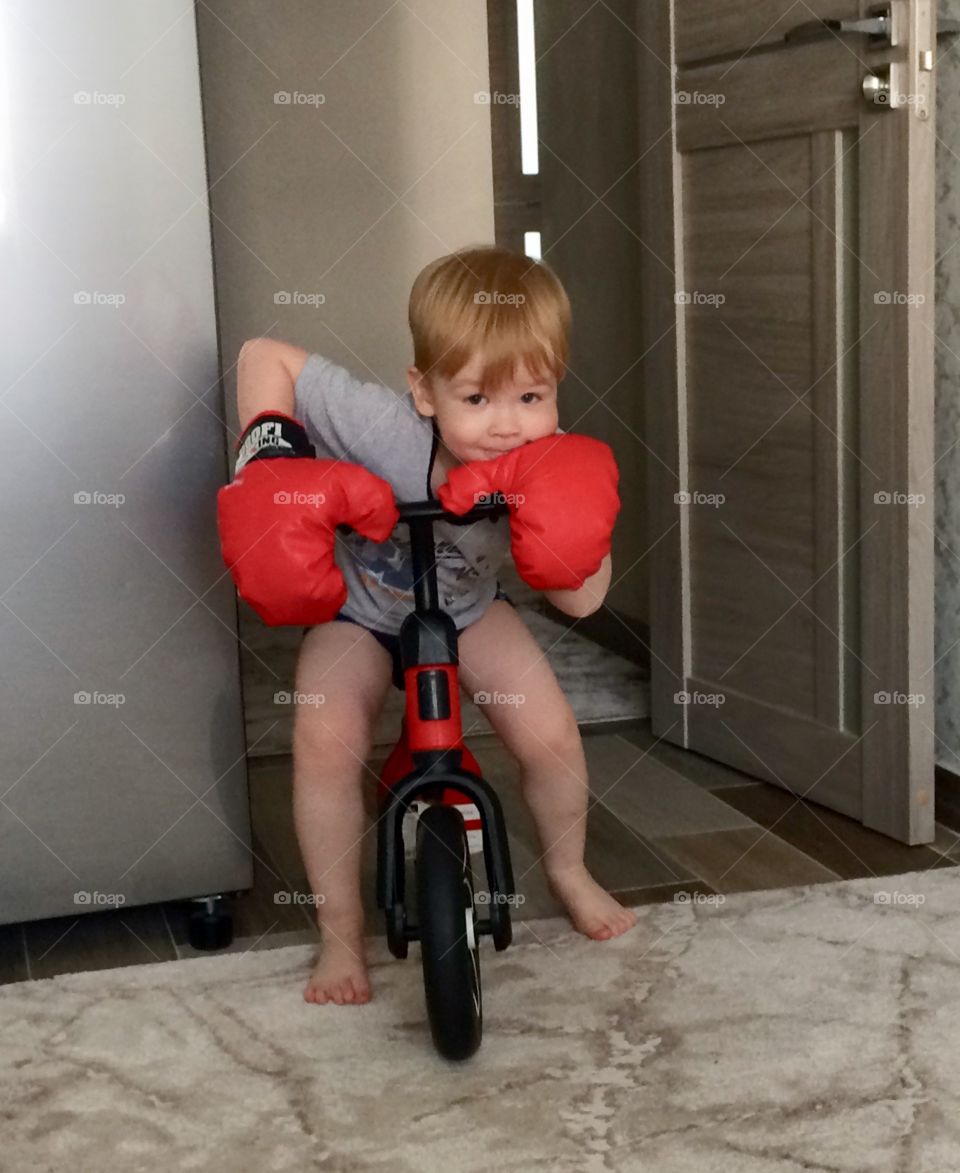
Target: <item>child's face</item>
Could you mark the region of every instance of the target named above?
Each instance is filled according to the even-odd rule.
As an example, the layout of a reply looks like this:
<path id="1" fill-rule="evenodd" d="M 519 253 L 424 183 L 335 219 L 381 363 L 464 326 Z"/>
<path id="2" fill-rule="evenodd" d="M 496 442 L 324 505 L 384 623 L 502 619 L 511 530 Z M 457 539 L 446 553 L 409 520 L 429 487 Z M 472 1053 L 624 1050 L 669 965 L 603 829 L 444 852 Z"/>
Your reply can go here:
<path id="1" fill-rule="evenodd" d="M 477 353 L 453 378 L 434 377 L 428 382 L 415 367 L 408 368 L 408 380 L 417 410 L 422 416 L 435 416 L 443 442 L 454 457 L 462 463 L 492 459 L 523 444 L 554 434 L 558 425 L 557 382 L 551 375 L 544 381 L 540 380 L 525 366 L 519 367 L 513 378 L 497 390 L 479 388 L 478 383 L 483 357 Z"/>

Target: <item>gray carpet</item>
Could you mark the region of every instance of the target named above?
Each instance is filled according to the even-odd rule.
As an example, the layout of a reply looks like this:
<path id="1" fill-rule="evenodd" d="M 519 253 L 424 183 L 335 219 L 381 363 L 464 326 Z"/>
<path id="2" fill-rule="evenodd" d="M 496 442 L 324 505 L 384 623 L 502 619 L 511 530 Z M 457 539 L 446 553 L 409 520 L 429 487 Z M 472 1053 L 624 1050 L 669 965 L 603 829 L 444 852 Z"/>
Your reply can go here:
<path id="1" fill-rule="evenodd" d="M 417 945 L 403 963 L 390 957 L 382 940 L 371 939 L 373 1001 L 361 1007 L 312 1006 L 301 999 L 314 948 L 299 946 L 73 975 L 0 987 L 0 1078 L 3 1096 L 2 1168 L 13 1170 L 199 1170 L 228 1173 L 313 1169 L 406 1173 L 555 1170 L 756 1173 L 805 1170 L 944 1171 L 960 1168 L 960 1139 L 954 1111 L 960 1087 L 960 1018 L 956 1011 L 960 949 L 960 868 L 734 895 L 719 904 L 691 902 L 640 907 L 638 926 L 613 942 L 590 942 L 560 920 L 524 922 L 504 954 L 482 939 L 485 1039 L 476 1057 L 451 1065 L 434 1054 L 426 1026 Z"/>

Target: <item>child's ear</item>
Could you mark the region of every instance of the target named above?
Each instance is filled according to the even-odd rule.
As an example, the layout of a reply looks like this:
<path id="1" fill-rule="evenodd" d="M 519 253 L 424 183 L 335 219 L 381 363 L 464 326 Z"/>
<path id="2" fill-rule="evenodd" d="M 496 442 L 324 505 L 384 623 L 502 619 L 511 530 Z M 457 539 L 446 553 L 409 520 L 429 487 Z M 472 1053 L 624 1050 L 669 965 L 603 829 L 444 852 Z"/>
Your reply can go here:
<path id="1" fill-rule="evenodd" d="M 419 414 L 429 417 L 435 415 L 435 408 L 425 379 L 416 366 L 412 366 L 407 369 L 407 378 L 411 393 L 413 397 L 415 406 Z"/>

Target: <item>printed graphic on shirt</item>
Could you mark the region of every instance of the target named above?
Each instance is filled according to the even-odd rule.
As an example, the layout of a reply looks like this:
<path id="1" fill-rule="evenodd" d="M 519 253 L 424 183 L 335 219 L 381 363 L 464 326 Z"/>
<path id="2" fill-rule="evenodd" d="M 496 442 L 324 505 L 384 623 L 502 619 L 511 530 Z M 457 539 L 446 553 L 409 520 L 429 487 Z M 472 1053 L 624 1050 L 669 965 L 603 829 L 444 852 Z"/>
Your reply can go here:
<path id="1" fill-rule="evenodd" d="M 469 560 L 459 546 L 443 539 L 438 539 L 435 543 L 441 606 L 446 609 L 452 605 L 456 599 L 478 581 L 488 561 L 486 555 L 478 554 L 475 562 Z"/>
<path id="2" fill-rule="evenodd" d="M 358 577 L 370 589 L 380 588 L 396 599 L 414 601 L 412 557 L 409 540 L 393 536 L 382 543 L 364 542 L 353 543 L 351 548 L 357 567 Z M 442 609 L 448 609 L 486 574 L 490 573 L 488 556 L 483 552 L 469 550 L 469 531 L 467 531 L 466 550 L 452 541 L 436 536 L 435 547 L 439 600 Z"/>
<path id="3" fill-rule="evenodd" d="M 365 542 L 361 548 L 354 548 L 360 578 L 369 589 L 379 587 L 397 599 L 414 600 L 412 566 L 409 542 L 404 543 L 391 537 L 382 543 Z"/>

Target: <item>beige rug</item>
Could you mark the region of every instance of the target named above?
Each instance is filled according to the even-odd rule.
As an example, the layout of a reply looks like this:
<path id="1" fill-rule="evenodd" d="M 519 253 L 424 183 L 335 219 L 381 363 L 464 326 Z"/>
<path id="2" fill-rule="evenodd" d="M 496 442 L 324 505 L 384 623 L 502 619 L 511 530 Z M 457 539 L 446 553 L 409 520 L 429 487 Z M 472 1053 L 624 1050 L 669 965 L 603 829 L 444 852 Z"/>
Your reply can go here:
<path id="1" fill-rule="evenodd" d="M 960 1089 L 960 868 L 730 896 L 723 902 L 642 906 L 637 927 L 613 942 L 590 943 L 557 919 L 517 925 L 516 943 L 501 955 L 483 938 L 485 1040 L 475 1058 L 448 1065 L 432 1051 L 425 1023 L 417 946 L 399 963 L 374 939 L 373 1000 L 363 1007 L 307 1006 L 300 996 L 313 951 L 307 946 L 103 971 L 0 987 L 3 1170 L 199 1170 L 228 1173 L 316 1169 L 405 1173 L 548 1170 L 766 1173 L 804 1170 L 941 1171 L 960 1169 L 960 1140 L 955 1109 Z"/>

